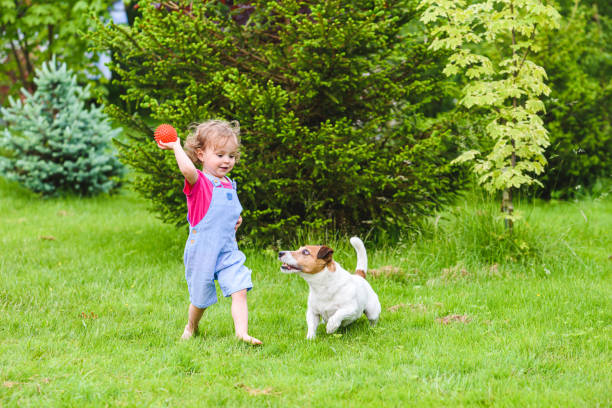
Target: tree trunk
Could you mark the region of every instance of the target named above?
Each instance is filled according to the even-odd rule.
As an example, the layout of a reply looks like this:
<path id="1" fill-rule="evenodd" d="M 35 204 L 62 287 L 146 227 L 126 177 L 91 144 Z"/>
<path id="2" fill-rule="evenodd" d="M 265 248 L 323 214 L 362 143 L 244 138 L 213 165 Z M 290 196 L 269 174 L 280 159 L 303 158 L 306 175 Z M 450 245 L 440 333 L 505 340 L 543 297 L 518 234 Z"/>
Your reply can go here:
<path id="1" fill-rule="evenodd" d="M 512 217 L 514 209 L 513 205 L 512 194 L 512 190 L 509 188 L 503 191 L 502 200 L 502 204 L 501 209 L 505 214 L 504 223 L 507 230 L 512 234 L 513 230 L 513 222 Z"/>

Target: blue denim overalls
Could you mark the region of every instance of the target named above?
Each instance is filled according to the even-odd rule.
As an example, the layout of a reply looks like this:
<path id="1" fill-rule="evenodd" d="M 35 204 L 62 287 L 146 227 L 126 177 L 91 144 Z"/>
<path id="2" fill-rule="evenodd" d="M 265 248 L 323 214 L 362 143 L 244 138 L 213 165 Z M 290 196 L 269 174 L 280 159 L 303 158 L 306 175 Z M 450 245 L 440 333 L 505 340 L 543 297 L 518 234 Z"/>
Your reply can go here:
<path id="1" fill-rule="evenodd" d="M 209 208 L 203 219 L 195 226 L 191 226 L 184 253 L 185 274 L 189 291 L 191 304 L 199 308 L 205 308 L 217 302 L 216 290 L 214 280 L 217 279 L 224 296 L 228 296 L 243 289 L 252 289 L 251 272 L 244 264 L 246 257 L 238 248 L 235 236 L 235 226 L 239 218 L 242 208 L 236 193 L 236 184 L 232 180 L 232 189 L 224 188 L 219 180 L 202 172 L 213 184 L 213 193 Z"/>

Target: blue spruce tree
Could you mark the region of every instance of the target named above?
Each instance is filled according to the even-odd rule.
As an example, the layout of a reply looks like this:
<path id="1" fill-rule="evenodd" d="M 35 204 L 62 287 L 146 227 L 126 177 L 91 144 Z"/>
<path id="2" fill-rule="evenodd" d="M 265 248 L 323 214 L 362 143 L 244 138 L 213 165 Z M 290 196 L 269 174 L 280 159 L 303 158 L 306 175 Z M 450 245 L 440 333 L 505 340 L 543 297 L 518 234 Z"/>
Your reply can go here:
<path id="1" fill-rule="evenodd" d="M 119 187 L 123 170 L 122 165 L 112 153 L 110 142 L 121 130 L 112 128 L 108 119 L 100 107 L 87 107 L 86 102 L 90 95 L 89 88 L 78 86 L 74 73 L 63 64 L 57 64 L 54 59 L 41 67 L 35 80 L 36 90 L 33 95 L 22 89 L 25 101 L 10 99 L 8 108 L 0 109 L 6 127 L 0 135 L 0 173 L 7 179 L 16 181 L 33 191 L 45 195 L 61 195 L 67 193 L 74 193 L 85 196 L 111 191 Z"/>

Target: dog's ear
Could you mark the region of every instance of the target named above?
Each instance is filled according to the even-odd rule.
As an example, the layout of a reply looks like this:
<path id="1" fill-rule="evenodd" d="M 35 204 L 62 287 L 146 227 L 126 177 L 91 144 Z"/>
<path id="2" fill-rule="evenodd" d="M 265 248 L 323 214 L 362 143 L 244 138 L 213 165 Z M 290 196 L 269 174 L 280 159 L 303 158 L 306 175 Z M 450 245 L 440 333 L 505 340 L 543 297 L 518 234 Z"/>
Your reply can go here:
<path id="1" fill-rule="evenodd" d="M 322 246 L 319 250 L 317 256 L 318 259 L 324 259 L 326 263 L 331 261 L 332 259 L 333 250 L 330 248 L 326 246 Z"/>

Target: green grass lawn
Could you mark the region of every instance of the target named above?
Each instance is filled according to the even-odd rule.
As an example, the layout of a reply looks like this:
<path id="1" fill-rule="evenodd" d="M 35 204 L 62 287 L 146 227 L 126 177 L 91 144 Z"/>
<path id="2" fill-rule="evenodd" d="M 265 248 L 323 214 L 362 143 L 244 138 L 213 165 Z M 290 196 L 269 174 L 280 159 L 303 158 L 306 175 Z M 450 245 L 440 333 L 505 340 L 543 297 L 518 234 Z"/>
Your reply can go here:
<path id="1" fill-rule="evenodd" d="M 520 204 L 523 215 L 514 241 L 509 244 L 501 238 L 504 229 L 484 228 L 491 218 L 477 205 L 460 204 L 436 217 L 422 235 L 378 246 L 365 239 L 373 272 L 369 278 L 384 307 L 378 326 L 371 328 L 364 318 L 334 335 L 327 335 L 320 325 L 317 339 L 307 342 L 305 315 L 308 286 L 299 276 L 280 274 L 275 249 L 243 248 L 253 275 L 254 289 L 249 293 L 250 333 L 264 341 L 264 347 L 252 347 L 234 340 L 229 299 L 222 298 L 204 313 L 200 335 L 187 342 L 178 341 L 186 321 L 188 298 L 182 263 L 185 230 L 162 224 L 147 210 L 147 203 L 131 194 L 90 199 L 41 199 L 0 180 L 0 406 L 290 406 L 309 407 L 348 406 L 612 406 L 611 338 L 612 318 L 612 198 L 558 203 Z M 328 241 L 335 250 L 335 258 L 347 269 L 355 268 L 355 254 L 345 238 Z"/>

